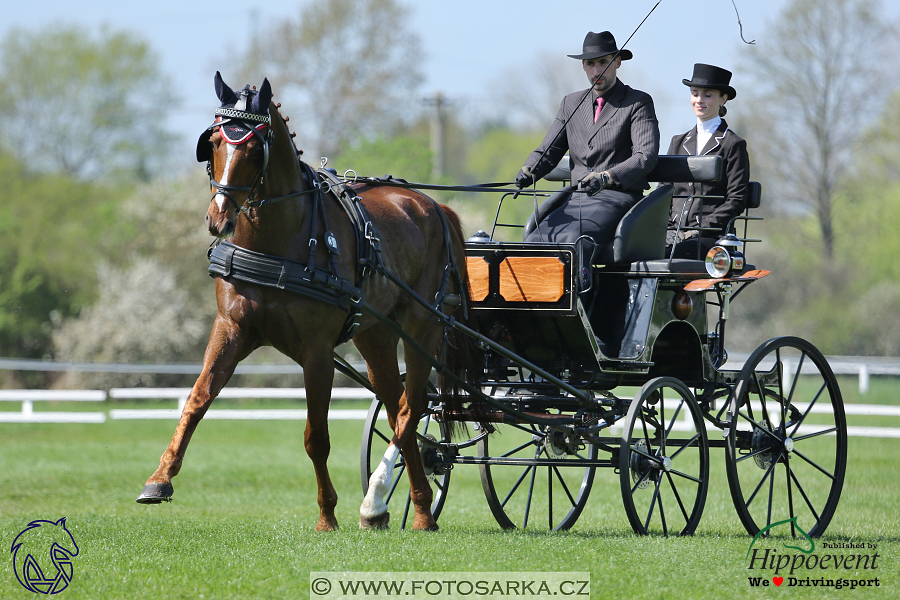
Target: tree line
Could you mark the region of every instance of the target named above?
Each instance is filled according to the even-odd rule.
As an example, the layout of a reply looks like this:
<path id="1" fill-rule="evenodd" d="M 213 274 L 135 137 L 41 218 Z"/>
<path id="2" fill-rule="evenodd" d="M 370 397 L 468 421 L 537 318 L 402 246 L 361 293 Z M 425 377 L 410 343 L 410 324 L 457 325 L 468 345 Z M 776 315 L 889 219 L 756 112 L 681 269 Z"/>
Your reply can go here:
<path id="1" fill-rule="evenodd" d="M 162 126 L 179 99 L 165 96 L 170 87 L 149 44 L 133 34 L 103 29 L 87 36 L 82 29 L 57 25 L 35 32 L 12 30 L 0 43 L 0 80 L 7 97 L 0 107 L 0 179 L 6 183 L 0 218 L 0 356 L 88 361 L 199 362 L 215 307 L 204 254 L 208 239 L 197 200 L 209 197 L 202 169 L 174 178 L 161 150 L 174 136 Z M 752 224 L 752 235 L 765 241 L 748 248 L 748 259 L 774 274 L 748 289 L 734 306 L 730 348 L 751 349 L 770 336 L 792 334 L 808 338 L 828 354 L 900 355 L 900 265 L 896 262 L 900 215 L 900 88 L 886 74 L 897 71 L 896 36 L 879 3 L 856 0 L 791 0 L 758 44 L 767 47 L 740 66 L 753 76 L 752 90 L 742 90 L 741 108 L 728 121 L 748 142 L 755 180 L 763 182 L 763 222 Z M 446 163 L 440 178 L 434 177 L 430 136 L 434 118 L 418 100 L 421 44 L 394 0 L 330 0 L 308 5 L 273 31 L 279 53 L 249 52 L 234 79 L 254 81 L 261 72 L 306 110 L 318 111 L 301 137 L 332 158 L 332 166 L 372 175 L 390 174 L 413 181 L 455 184 L 509 180 L 543 135 L 541 119 L 527 119 L 543 112 L 545 125 L 561 95 L 582 85 L 579 80 L 559 80 L 560 69 L 546 58 L 543 83 L 532 96 L 506 98 L 525 117 L 517 123 L 481 121 L 473 128 L 452 105 L 442 114 Z M 436 195 L 461 213 L 468 229 L 483 228 L 492 221 L 497 199 L 445 193 Z M 92 385 L 185 385 L 184 379 L 95 375 L 77 383 Z M 0 372 L 0 387 L 62 385 L 41 374 Z M 504 219 L 523 221 L 531 206 L 525 203 L 504 213 Z M 349 17 L 369 25 L 351 36 L 340 35 Z M 296 67 L 310 61 L 329 66 L 326 74 Z M 864 99 L 847 108 L 846 98 Z"/>

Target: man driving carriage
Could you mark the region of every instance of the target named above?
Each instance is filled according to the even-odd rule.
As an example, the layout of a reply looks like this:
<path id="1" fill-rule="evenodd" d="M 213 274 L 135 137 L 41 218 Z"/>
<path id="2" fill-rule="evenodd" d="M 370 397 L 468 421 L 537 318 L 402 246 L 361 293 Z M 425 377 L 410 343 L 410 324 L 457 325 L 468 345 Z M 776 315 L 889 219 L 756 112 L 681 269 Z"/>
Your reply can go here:
<path id="1" fill-rule="evenodd" d="M 530 154 L 515 181 L 519 188 L 530 186 L 552 170 L 568 150 L 572 161 L 572 181 L 582 183 L 568 200 L 550 214 L 525 238 L 526 242 L 549 242 L 572 243 L 584 236 L 589 236 L 597 247 L 615 237 L 616 226 L 628 210 L 638 202 L 649 185 L 646 176 L 657 163 L 660 135 L 652 97 L 645 93 L 627 86 L 616 77 L 623 60 L 630 60 L 633 55 L 629 50 L 619 49 L 612 34 L 605 30 L 601 33 L 589 32 L 584 39 L 582 53 L 567 56 L 581 61 L 592 88 L 564 96 L 554 121 L 540 146 Z M 585 247 L 585 263 L 593 250 Z"/>

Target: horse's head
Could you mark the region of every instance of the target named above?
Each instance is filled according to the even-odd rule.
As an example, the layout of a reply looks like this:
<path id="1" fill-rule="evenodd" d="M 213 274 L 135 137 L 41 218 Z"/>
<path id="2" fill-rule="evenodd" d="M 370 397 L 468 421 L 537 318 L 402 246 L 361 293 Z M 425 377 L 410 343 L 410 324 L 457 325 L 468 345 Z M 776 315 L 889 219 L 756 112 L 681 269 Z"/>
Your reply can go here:
<path id="1" fill-rule="evenodd" d="M 218 71 L 215 77 L 215 89 L 221 105 L 216 111 L 216 120 L 199 138 L 197 148 L 197 158 L 199 162 L 207 162 L 212 191 L 212 196 L 206 217 L 206 222 L 211 235 L 221 238 L 229 237 L 234 233 L 238 217 L 244 204 L 253 198 L 263 182 L 269 159 L 270 144 L 272 140 L 272 126 L 269 110 L 272 94 L 268 79 L 264 80 L 258 91 L 247 86 L 239 92 L 233 91 L 222 79 Z"/>

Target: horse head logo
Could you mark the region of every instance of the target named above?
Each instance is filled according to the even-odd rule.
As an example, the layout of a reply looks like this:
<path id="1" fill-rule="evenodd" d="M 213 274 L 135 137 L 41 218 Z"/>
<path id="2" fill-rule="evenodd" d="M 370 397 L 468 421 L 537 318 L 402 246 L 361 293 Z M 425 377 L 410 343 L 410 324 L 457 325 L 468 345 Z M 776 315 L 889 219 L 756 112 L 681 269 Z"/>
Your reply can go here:
<path id="1" fill-rule="evenodd" d="M 31 592 L 46 594 L 56 594 L 66 589 L 73 576 L 73 558 L 78 555 L 79 549 L 71 533 L 66 526 L 66 517 L 55 522 L 44 520 L 32 521 L 12 542 L 13 563 L 16 576 L 21 585 Z"/>
<path id="2" fill-rule="evenodd" d="M 752 549 L 757 540 L 762 536 L 768 536 L 768 531 L 774 527 L 787 524 L 791 524 L 792 530 L 795 529 L 800 532 L 805 539 L 809 544 L 808 550 L 800 546 L 794 546 L 783 543 L 784 548 L 797 550 L 805 554 L 811 554 L 815 549 L 815 543 L 808 533 L 801 528 L 797 522 L 797 517 L 795 516 L 790 519 L 780 521 L 773 523 L 762 529 L 756 535 L 748 548 L 747 557 L 749 557 Z"/>

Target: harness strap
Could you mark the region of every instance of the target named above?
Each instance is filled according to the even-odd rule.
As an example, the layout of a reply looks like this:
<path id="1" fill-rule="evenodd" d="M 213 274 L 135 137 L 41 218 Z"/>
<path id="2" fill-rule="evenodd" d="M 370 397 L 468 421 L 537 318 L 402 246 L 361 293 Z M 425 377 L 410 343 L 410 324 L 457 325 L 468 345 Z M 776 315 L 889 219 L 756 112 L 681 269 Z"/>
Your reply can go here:
<path id="1" fill-rule="evenodd" d="M 234 279 L 250 283 L 297 293 L 323 302 L 346 311 L 348 315 L 336 344 L 341 344 L 349 340 L 359 325 L 361 316 L 359 305 L 363 298 L 363 291 L 349 282 L 313 265 L 280 257 L 247 250 L 225 240 L 209 250 L 208 256 L 210 263 L 208 270 L 210 276 Z"/>

